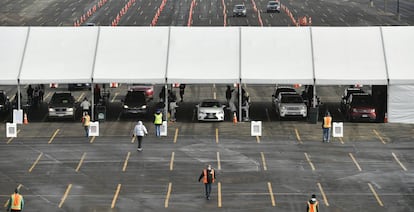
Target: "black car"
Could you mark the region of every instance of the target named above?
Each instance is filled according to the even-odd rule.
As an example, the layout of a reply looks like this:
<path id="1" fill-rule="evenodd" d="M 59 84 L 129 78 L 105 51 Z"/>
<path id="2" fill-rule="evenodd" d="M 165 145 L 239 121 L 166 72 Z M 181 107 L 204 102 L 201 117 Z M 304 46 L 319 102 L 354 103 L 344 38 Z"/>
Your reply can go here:
<path id="1" fill-rule="evenodd" d="M 75 121 L 76 107 L 76 102 L 74 98 L 70 92 L 55 92 L 52 97 L 48 105 L 48 118 L 71 118 Z"/>
<path id="2" fill-rule="evenodd" d="M 346 88 L 343 95 L 342 95 L 340 108 L 343 113 L 346 113 L 346 107 L 348 100 L 351 95 L 351 94 L 358 93 L 365 93 L 361 88 L 349 87 L 350 88 Z"/>
<path id="3" fill-rule="evenodd" d="M 91 90 L 91 84 L 87 83 L 75 83 L 71 84 L 68 84 L 68 89 L 69 91 L 78 90 Z"/>
<path id="4" fill-rule="evenodd" d="M 4 91 L 0 91 L 0 114 L 2 114 L 6 113 L 10 111 L 10 102 L 8 97 Z"/>
<path id="5" fill-rule="evenodd" d="M 126 95 L 122 102 L 123 102 L 123 115 L 132 114 L 146 114 L 147 112 L 147 100 L 145 92 L 143 91 L 129 90 Z"/>

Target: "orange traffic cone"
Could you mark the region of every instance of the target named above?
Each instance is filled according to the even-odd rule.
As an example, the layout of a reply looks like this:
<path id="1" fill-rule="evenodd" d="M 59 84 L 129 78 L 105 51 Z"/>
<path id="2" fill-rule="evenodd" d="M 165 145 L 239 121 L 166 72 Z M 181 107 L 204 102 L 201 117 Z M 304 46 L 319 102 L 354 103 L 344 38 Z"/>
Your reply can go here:
<path id="1" fill-rule="evenodd" d="M 234 112 L 233 119 L 233 124 L 237 124 L 238 120 L 237 122 L 237 117 L 236 112 Z"/>
<path id="2" fill-rule="evenodd" d="M 25 125 L 28 124 L 28 120 L 27 115 L 28 114 L 24 113 L 24 123 Z"/>

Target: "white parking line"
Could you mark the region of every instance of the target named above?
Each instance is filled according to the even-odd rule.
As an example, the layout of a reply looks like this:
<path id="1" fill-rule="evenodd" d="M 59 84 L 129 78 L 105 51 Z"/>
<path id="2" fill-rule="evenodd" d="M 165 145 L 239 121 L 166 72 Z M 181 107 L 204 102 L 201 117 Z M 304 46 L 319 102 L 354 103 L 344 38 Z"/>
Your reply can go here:
<path id="1" fill-rule="evenodd" d="M 397 157 L 395 153 L 393 151 L 392 154 L 397 163 L 401 166 L 404 171 L 407 171 L 407 169 L 400 161 Z"/>

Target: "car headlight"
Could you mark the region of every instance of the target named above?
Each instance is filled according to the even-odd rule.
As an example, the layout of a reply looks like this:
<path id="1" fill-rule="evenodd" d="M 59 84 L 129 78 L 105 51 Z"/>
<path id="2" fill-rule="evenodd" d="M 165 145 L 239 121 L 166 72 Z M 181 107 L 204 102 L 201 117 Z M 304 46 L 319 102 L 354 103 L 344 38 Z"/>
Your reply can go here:
<path id="1" fill-rule="evenodd" d="M 353 107 L 352 112 L 357 113 L 358 111 L 358 109 L 354 108 Z"/>
<path id="2" fill-rule="evenodd" d="M 302 106 L 301 109 L 302 110 L 304 111 L 308 109 L 307 108 L 306 106 Z"/>
<path id="3" fill-rule="evenodd" d="M 68 113 L 69 112 L 73 112 L 74 109 L 72 108 L 67 108 Z"/>
<path id="4" fill-rule="evenodd" d="M 146 107 L 148 106 L 145 105 L 141 106 L 141 109 L 146 109 Z"/>
<path id="5" fill-rule="evenodd" d="M 223 111 L 220 111 L 216 114 L 221 115 L 225 114 L 224 113 Z"/>
<path id="6" fill-rule="evenodd" d="M 375 113 L 377 111 L 375 109 L 371 109 L 370 111 L 371 113 Z"/>
<path id="7" fill-rule="evenodd" d="M 56 110 L 53 108 L 49 108 L 49 112 L 54 112 Z"/>
<path id="8" fill-rule="evenodd" d="M 124 109 L 128 109 L 128 106 L 126 105 L 123 106 Z"/>
<path id="9" fill-rule="evenodd" d="M 281 106 L 280 110 L 281 109 L 282 110 L 286 110 L 286 106 Z"/>
<path id="10" fill-rule="evenodd" d="M 201 115 L 204 115 L 207 114 L 203 111 L 199 111 L 200 116 Z"/>

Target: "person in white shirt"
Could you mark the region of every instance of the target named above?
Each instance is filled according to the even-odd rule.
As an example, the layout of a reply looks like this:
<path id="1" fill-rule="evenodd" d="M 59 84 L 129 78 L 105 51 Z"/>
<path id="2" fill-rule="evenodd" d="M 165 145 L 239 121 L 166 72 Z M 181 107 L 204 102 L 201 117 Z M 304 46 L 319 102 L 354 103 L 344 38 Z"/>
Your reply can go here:
<path id="1" fill-rule="evenodd" d="M 142 141 L 144 136 L 148 134 L 146 127 L 143 125 L 142 121 L 138 121 L 134 128 L 133 136 L 136 136 L 138 140 L 138 146 L 137 151 L 142 151 Z"/>
<path id="2" fill-rule="evenodd" d="M 88 114 L 91 106 L 91 104 L 86 97 L 85 97 L 81 104 L 80 105 L 81 109 L 82 107 L 82 114 L 85 114 L 85 112 L 88 112 Z"/>

